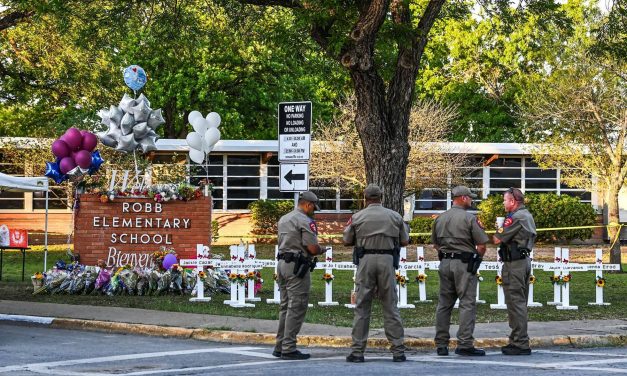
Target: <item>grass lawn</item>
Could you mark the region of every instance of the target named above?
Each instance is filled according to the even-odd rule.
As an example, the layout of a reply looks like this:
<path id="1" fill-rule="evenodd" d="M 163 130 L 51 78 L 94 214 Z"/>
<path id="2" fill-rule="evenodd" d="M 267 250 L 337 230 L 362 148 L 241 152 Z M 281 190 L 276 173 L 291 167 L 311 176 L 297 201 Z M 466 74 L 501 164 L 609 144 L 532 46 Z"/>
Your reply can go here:
<path id="1" fill-rule="evenodd" d="M 41 295 L 33 296 L 30 276 L 43 268 L 43 252 L 35 250 L 27 252 L 25 273 L 27 281 L 21 283 L 21 252 L 5 251 L 4 256 L 3 277 L 0 283 L 0 299 L 58 303 L 141 308 L 177 312 L 188 312 L 236 316 L 265 319 L 277 319 L 278 306 L 264 303 L 267 298 L 272 298 L 272 282 L 273 270 L 269 268 L 263 269 L 264 287 L 260 295 L 263 301 L 254 308 L 237 309 L 224 305 L 222 301 L 228 299 L 227 295 L 214 296 L 211 303 L 191 303 L 188 296 L 169 295 L 156 297 L 146 296 L 123 296 Z M 535 286 L 535 301 L 543 303 L 545 307 L 529 308 L 530 321 L 627 318 L 627 274 L 604 274 L 607 281 L 605 292 L 605 302 L 611 302 L 610 306 L 589 306 L 588 302 L 595 301 L 595 272 L 575 272 L 571 284 L 571 304 L 580 306 L 578 311 L 560 311 L 544 303 L 553 299 L 553 287 L 549 279 L 551 272 L 535 271 L 537 278 Z M 323 272 L 317 269 L 312 275 L 312 288 L 310 300 L 315 306 L 308 310 L 307 322 L 348 326 L 352 325 L 353 311 L 342 306 L 350 301 L 350 292 L 352 288 L 352 271 L 335 271 L 333 299 L 341 304 L 337 307 L 320 307 L 316 303 L 324 300 L 325 283 L 321 279 Z M 406 327 L 434 326 L 438 290 L 438 271 L 428 271 L 427 296 L 433 303 L 416 304 L 416 309 L 402 309 L 401 313 Z M 483 272 L 484 281 L 480 285 L 480 297 L 488 303 L 478 305 L 477 322 L 507 321 L 506 311 L 489 309 L 489 303 L 497 303 L 497 291 L 494 272 Z M 409 272 L 408 302 L 412 303 L 418 299 L 418 288 L 414 278 L 418 272 Z M 58 248 L 48 254 L 48 268 L 58 259 L 68 260 L 66 253 Z M 372 320 L 373 327 L 382 327 L 383 320 L 380 306 L 375 302 Z M 259 259 L 273 257 L 273 246 L 257 246 Z M 215 253 L 227 253 L 228 247 L 213 247 Z M 457 321 L 456 310 L 452 320 Z M 345 261 L 345 256 L 335 257 Z"/>

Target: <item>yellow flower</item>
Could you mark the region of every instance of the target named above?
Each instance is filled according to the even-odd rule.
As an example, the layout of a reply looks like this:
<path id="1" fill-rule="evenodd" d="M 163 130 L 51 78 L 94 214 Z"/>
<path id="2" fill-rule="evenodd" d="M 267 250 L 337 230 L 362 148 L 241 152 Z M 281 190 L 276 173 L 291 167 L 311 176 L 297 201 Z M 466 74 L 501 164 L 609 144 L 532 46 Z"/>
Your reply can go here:
<path id="1" fill-rule="evenodd" d="M 416 281 L 420 283 L 424 283 L 426 281 L 427 277 L 427 275 L 425 274 L 418 274 L 420 275 L 416 276 Z"/>
<path id="2" fill-rule="evenodd" d="M 606 280 L 604 278 L 598 277 L 600 278 L 597 278 L 596 282 L 596 286 L 600 287 L 604 287 L 606 283 Z"/>
<path id="3" fill-rule="evenodd" d="M 529 279 L 529 283 L 532 284 L 534 284 L 536 281 L 536 277 L 534 275 L 530 275 Z"/>
<path id="4" fill-rule="evenodd" d="M 233 280 L 237 279 L 238 275 L 235 273 L 230 273 L 229 275 L 229 279 L 232 280 Z"/>
<path id="5" fill-rule="evenodd" d="M 495 281 L 497 285 L 502 285 L 503 281 L 502 277 L 497 275 L 495 278 Z"/>
<path id="6" fill-rule="evenodd" d="M 207 276 L 205 272 L 204 271 L 200 271 L 198 274 L 198 277 L 201 279 L 205 279 Z"/>
<path id="7" fill-rule="evenodd" d="M 570 282 L 571 278 L 571 276 L 569 273 L 568 275 L 564 275 L 562 279 L 564 283 L 566 283 Z"/>

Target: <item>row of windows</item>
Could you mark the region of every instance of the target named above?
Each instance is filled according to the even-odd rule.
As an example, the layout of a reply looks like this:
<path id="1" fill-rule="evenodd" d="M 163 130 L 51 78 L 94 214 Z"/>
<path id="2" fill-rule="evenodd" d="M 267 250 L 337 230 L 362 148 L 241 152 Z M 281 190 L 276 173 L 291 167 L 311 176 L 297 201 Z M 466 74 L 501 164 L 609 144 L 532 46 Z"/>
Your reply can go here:
<path id="1" fill-rule="evenodd" d="M 214 210 L 246 210 L 249 204 L 259 199 L 293 199 L 294 194 L 290 192 L 280 192 L 279 163 L 276 156 L 269 156 L 265 154 L 241 155 L 211 154 L 206 165 L 188 164 L 188 181 L 195 186 L 203 179 L 209 179 L 213 186 Z M 450 185 L 465 184 L 478 194 L 477 203 L 490 194 L 503 192 L 511 187 L 521 188 L 526 192 L 553 192 L 575 196 L 586 202 L 591 202 L 591 193 L 581 190 L 573 189 L 560 182 L 560 170 L 542 170 L 530 158 L 512 157 L 495 159 L 487 166 L 482 165 L 485 158 L 479 156 L 469 159 L 469 167 L 462 168 L 456 176 L 451 178 Z M 359 208 L 360 204 L 359 194 L 348 191 L 341 191 L 327 186 L 322 182 L 311 182 L 309 188 L 319 196 L 322 211 L 351 211 Z M 415 198 L 415 212 L 441 211 L 450 207 L 451 199 L 449 190 L 437 187 L 422 190 Z M 26 200 L 32 200 L 32 209 L 43 209 L 45 205 L 45 195 L 41 193 L 28 194 L 9 192 L 0 192 L 0 209 L 26 209 Z M 51 187 L 49 207 L 53 209 L 66 209 L 68 204 L 65 191 L 58 187 Z M 169 163 L 171 156 L 163 155 L 152 161 L 156 164 Z M 0 171 L 17 173 L 14 166 L 0 164 Z"/>

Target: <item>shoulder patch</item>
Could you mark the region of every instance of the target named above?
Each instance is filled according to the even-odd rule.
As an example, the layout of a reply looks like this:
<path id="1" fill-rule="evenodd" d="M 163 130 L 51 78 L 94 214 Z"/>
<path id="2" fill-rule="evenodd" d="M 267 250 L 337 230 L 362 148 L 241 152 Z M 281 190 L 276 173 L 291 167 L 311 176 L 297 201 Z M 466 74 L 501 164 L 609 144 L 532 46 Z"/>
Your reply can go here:
<path id="1" fill-rule="evenodd" d="M 478 225 L 481 229 L 485 229 L 484 225 L 482 223 L 479 218 L 476 218 L 476 221 Z"/>
<path id="2" fill-rule="evenodd" d="M 508 227 L 512 225 L 513 223 L 513 219 L 511 217 L 507 217 L 504 222 L 503 225 L 503 227 Z"/>
<path id="3" fill-rule="evenodd" d="M 312 220 L 309 224 L 310 229 L 317 235 L 318 232 L 317 229 L 316 223 L 313 221 Z"/>
<path id="4" fill-rule="evenodd" d="M 500 228 L 496 231 L 499 233 L 503 233 L 504 231 L 504 229 L 502 228 Z"/>

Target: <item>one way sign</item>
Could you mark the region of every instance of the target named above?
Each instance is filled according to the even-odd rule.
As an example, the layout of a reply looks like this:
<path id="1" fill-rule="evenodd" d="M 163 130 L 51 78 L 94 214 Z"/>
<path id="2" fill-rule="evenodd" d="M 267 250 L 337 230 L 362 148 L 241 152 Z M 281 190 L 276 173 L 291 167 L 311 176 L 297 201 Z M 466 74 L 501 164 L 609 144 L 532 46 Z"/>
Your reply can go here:
<path id="1" fill-rule="evenodd" d="M 280 192 L 303 192 L 308 190 L 309 175 L 308 164 L 305 163 L 289 164 L 280 163 Z"/>

